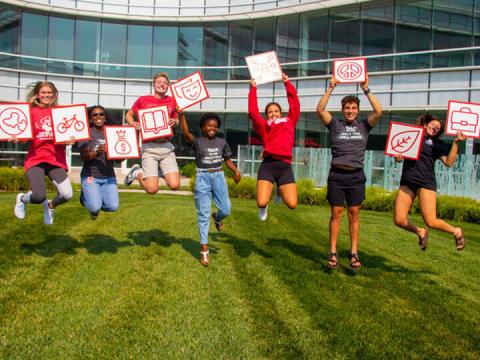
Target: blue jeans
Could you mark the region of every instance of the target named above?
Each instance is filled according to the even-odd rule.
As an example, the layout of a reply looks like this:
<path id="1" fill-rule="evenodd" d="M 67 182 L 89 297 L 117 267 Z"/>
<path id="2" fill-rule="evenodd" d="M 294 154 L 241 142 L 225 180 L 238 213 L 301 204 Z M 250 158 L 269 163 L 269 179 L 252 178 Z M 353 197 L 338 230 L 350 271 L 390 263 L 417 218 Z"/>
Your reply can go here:
<path id="1" fill-rule="evenodd" d="M 91 213 L 98 214 L 99 210 L 110 211 L 116 211 L 119 206 L 119 201 L 117 183 L 115 177 L 102 178 L 88 177 L 82 177 L 81 180 L 82 194 L 81 194 L 84 205 Z"/>
<path id="2" fill-rule="evenodd" d="M 195 186 L 195 203 L 197 210 L 197 220 L 200 237 L 200 244 L 208 244 L 208 234 L 210 222 L 211 206 L 212 196 L 218 210 L 216 219 L 217 223 L 229 215 L 231 207 L 228 195 L 228 186 L 223 171 L 213 172 L 197 171 Z"/>

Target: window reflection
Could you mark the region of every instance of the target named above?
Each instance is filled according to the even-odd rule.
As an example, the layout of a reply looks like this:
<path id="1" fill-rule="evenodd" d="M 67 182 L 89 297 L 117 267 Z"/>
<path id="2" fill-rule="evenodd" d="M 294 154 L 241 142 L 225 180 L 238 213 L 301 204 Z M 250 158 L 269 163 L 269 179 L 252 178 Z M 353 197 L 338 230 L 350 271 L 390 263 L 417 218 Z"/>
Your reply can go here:
<path id="1" fill-rule="evenodd" d="M 0 18 L 3 20 L 0 23 L 0 51 L 4 52 L 13 53 L 18 53 L 18 42 L 20 23 L 20 12 L 16 10 L 4 9 L 0 9 Z M 9 57 L 8 56 L 0 55 L 0 66 L 16 68 L 17 67 L 18 59 Z"/>

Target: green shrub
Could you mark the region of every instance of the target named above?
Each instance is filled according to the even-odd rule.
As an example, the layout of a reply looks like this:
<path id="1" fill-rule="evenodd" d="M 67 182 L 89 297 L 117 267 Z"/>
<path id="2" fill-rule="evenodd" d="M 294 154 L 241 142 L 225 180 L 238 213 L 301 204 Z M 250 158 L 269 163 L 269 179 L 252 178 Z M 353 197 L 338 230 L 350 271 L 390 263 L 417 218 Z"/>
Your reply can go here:
<path id="1" fill-rule="evenodd" d="M 23 191 L 29 191 L 30 187 L 27 177 L 25 175 L 23 168 L 12 168 L 0 167 L 0 190 L 5 191 L 10 191 L 14 192 Z M 51 191 L 56 189 L 55 187 L 48 177 L 46 179 L 46 184 L 47 190 Z"/>
<path id="2" fill-rule="evenodd" d="M 181 174 L 184 176 L 191 178 L 195 176 L 196 170 L 196 166 L 195 162 L 187 162 L 181 169 Z"/>

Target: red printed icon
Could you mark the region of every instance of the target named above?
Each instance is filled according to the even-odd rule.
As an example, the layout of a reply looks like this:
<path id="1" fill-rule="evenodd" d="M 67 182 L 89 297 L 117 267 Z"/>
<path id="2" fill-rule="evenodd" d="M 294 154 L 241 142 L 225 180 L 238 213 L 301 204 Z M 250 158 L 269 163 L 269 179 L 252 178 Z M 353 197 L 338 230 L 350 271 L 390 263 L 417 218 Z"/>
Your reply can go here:
<path id="1" fill-rule="evenodd" d="M 406 131 L 403 131 L 396 134 L 391 140 L 391 146 L 392 150 L 398 153 L 404 153 L 410 150 L 416 142 L 421 132 L 420 130 L 410 130 Z"/>
<path id="2" fill-rule="evenodd" d="M 76 114 L 74 114 L 69 120 L 67 117 L 63 117 L 62 121 L 58 123 L 57 127 L 57 131 L 61 134 L 65 133 L 73 126 L 76 131 L 83 131 L 84 127 L 85 127 L 84 123 L 77 119 Z"/>
<path id="3" fill-rule="evenodd" d="M 131 151 L 131 147 L 128 141 L 126 140 L 125 135 L 126 132 L 123 130 L 117 130 L 116 132 L 117 136 L 117 140 L 115 144 L 115 151 L 120 155 L 126 155 L 130 153 Z"/>
<path id="4" fill-rule="evenodd" d="M 143 112 L 141 116 L 142 126 L 144 132 L 152 132 L 156 134 L 168 128 L 168 115 L 166 111 L 160 110 L 153 111 L 149 111 Z"/>
<path id="5" fill-rule="evenodd" d="M 183 83 L 178 87 L 175 87 L 174 89 L 176 97 L 187 99 L 187 100 L 194 101 L 198 99 L 202 91 L 202 87 L 201 83 L 199 79 L 194 80 L 190 78 Z"/>
<path id="6" fill-rule="evenodd" d="M 340 78 L 340 79 L 348 81 L 353 81 L 361 77 L 363 73 L 363 70 L 361 66 L 355 62 L 346 62 L 341 65 L 338 70 L 338 74 Z"/>
<path id="7" fill-rule="evenodd" d="M 454 130 L 474 133 L 477 131 L 478 121 L 479 115 L 475 113 L 468 107 L 463 107 L 456 111 L 452 111 L 451 122 L 451 129 Z"/>
<path id="8" fill-rule="evenodd" d="M 0 127 L 3 132 L 9 135 L 15 136 L 23 133 L 27 128 L 28 122 L 26 114 L 21 110 L 15 107 L 9 107 L 5 109 L 0 113 Z"/>

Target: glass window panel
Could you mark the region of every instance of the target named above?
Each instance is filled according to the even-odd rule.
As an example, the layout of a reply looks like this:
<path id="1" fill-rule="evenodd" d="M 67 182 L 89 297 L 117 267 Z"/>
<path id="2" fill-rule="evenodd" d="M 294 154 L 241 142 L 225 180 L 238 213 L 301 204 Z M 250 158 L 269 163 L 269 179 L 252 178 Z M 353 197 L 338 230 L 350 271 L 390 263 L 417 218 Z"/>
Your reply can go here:
<path id="1" fill-rule="evenodd" d="M 276 34 L 275 30 L 276 20 L 275 18 L 265 18 L 267 19 L 256 20 L 254 23 L 254 53 L 256 54 L 273 50 L 275 50 L 275 38 Z"/>
<path id="2" fill-rule="evenodd" d="M 253 27 L 251 21 L 239 21 L 241 22 L 230 23 L 229 27 L 230 59 L 230 66 L 245 66 L 246 64 L 244 57 L 252 55 L 253 45 Z M 230 77 L 237 80 L 242 79 L 251 79 L 247 68 L 239 68 L 237 69 L 232 69 Z"/>
<path id="3" fill-rule="evenodd" d="M 41 57 L 46 57 L 48 28 L 48 17 L 46 16 L 24 12 L 22 16 L 21 43 L 21 53 L 25 55 L 29 55 Z M 21 59 L 21 68 L 30 70 L 45 71 L 45 60 L 25 59 Z"/>
<path id="4" fill-rule="evenodd" d="M 105 22 L 102 24 L 101 41 L 101 54 L 100 59 L 102 63 L 126 64 L 126 44 L 127 28 L 126 24 L 110 23 Z M 101 70 L 101 76 L 121 77 L 125 77 L 125 67 L 114 65 L 102 65 Z"/>
<path id="5" fill-rule="evenodd" d="M 476 0 L 475 3 L 475 12 L 474 10 L 475 15 L 474 36 L 474 42 L 475 46 L 480 46 L 480 0 Z M 480 65 L 480 50 L 476 50 L 475 53 L 474 60 L 474 64 L 476 65 Z"/>
<path id="6" fill-rule="evenodd" d="M 394 18 L 394 9 L 393 0 L 388 1 L 365 3 L 362 7 L 362 20 L 363 24 L 362 28 L 363 34 L 363 55 L 370 55 L 389 54 L 393 52 L 394 34 L 394 28 L 393 24 Z M 367 67 L 368 71 L 381 71 L 392 70 L 393 66 L 393 57 L 384 57 L 386 58 L 367 59 Z"/>
<path id="7" fill-rule="evenodd" d="M 149 25 L 128 25 L 127 61 L 127 64 L 134 65 L 151 65 L 152 59 L 152 48 L 153 28 Z M 142 68 L 140 67 L 127 67 L 126 70 L 128 78 L 151 78 L 151 68 L 147 67 Z"/>
<path id="8" fill-rule="evenodd" d="M 152 69 L 152 74 L 160 72 L 167 72 L 172 80 L 179 77 L 175 69 L 170 69 L 162 68 L 161 65 L 172 66 L 177 66 L 178 46 L 178 26 L 155 26 L 154 29 L 152 64 L 160 67 Z"/>
<path id="9" fill-rule="evenodd" d="M 359 5 L 343 7 L 332 9 L 330 13 L 330 34 L 331 38 L 330 53 L 330 58 L 338 58 L 356 56 L 360 55 L 360 18 Z"/>
<path id="10" fill-rule="evenodd" d="M 228 62 L 228 27 L 226 24 L 216 23 L 213 25 L 205 24 L 204 31 L 204 64 L 207 66 L 227 66 Z M 205 69 L 203 73 L 206 79 L 211 80 L 225 80 L 227 77 L 227 68 L 222 69 Z"/>
<path id="11" fill-rule="evenodd" d="M 299 18 L 297 14 L 293 16 L 287 16 L 278 18 L 277 29 L 277 36 L 276 41 L 277 53 L 280 63 L 297 62 L 299 57 Z M 288 66 L 283 65 L 282 68 L 285 73 L 290 76 L 297 76 L 298 72 L 298 65 Z"/>
<path id="12" fill-rule="evenodd" d="M 18 41 L 20 25 L 20 12 L 16 10 L 4 9 L 0 9 L 0 17 L 2 20 L 0 23 L 0 51 L 4 52 L 13 53 L 18 53 Z M 18 58 L 14 58 L 7 56 L 2 55 L 0 58 L 0 66 L 6 67 L 10 67 L 17 68 Z"/>
<path id="13" fill-rule="evenodd" d="M 300 61 L 323 59 L 327 59 L 328 57 L 328 20 L 328 14 L 326 11 L 319 13 L 302 14 L 301 21 L 301 36 L 300 57 Z M 322 63 L 318 63 L 304 64 L 300 65 L 301 76 L 325 75 L 328 71 L 329 63 L 324 62 Z"/>
<path id="14" fill-rule="evenodd" d="M 203 27 L 198 26 L 183 25 L 179 27 L 178 46 L 178 66 L 201 66 L 203 58 Z M 178 76 L 182 77 L 186 76 L 197 70 L 188 68 L 189 69 L 178 69 Z"/>
<path id="15" fill-rule="evenodd" d="M 432 41 L 431 18 L 431 1 L 426 1 L 410 2 L 403 0 L 398 3 L 396 9 L 396 20 L 397 24 L 396 33 L 396 52 L 406 52 L 430 50 Z M 423 55 L 411 55 L 396 57 L 395 66 L 398 70 L 408 69 L 429 68 L 431 55 L 427 54 Z"/>
<path id="16" fill-rule="evenodd" d="M 89 21 L 77 19 L 75 31 L 75 42 L 74 57 L 76 61 L 96 62 L 100 61 L 99 53 L 100 45 L 100 30 L 101 22 Z M 81 75 L 90 75 L 95 76 L 99 75 L 99 66 L 97 65 L 74 63 L 74 73 Z"/>
<path id="17" fill-rule="evenodd" d="M 51 58 L 73 60 L 74 42 L 74 20 L 67 18 L 60 18 L 51 16 L 49 20 L 48 47 L 48 57 Z M 49 72 L 71 74 L 73 70 L 73 64 L 60 61 L 49 61 L 47 67 Z"/>

